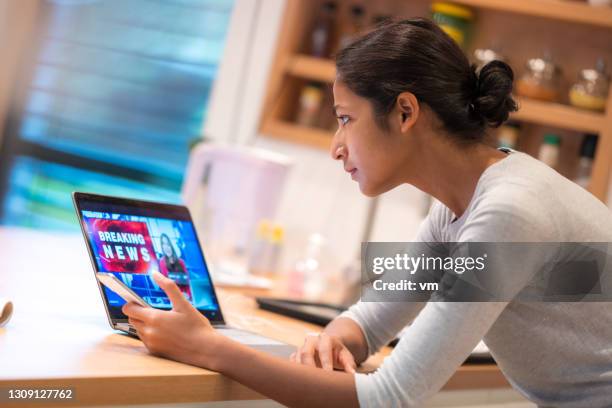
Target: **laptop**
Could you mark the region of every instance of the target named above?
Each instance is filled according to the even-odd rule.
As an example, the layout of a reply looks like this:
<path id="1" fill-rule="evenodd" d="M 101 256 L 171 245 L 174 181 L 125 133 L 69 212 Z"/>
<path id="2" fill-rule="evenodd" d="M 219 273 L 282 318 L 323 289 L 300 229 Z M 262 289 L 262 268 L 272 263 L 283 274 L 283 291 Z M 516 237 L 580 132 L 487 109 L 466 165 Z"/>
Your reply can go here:
<path id="1" fill-rule="evenodd" d="M 220 333 L 239 342 L 280 357 L 288 357 L 296 348 L 292 346 L 245 330 L 230 327 L 226 324 L 203 252 L 188 209 L 184 206 L 76 192 L 73 195 L 73 201 L 95 273 L 103 272 L 112 274 L 154 308 L 171 310 L 171 301 L 152 279 L 152 272 L 157 271 L 175 281 L 182 293 L 199 312 L 205 316 Z M 121 308 L 125 301 L 118 295 L 103 285 L 96 279 L 109 322 L 112 328 L 137 338 L 137 331 L 129 324 L 127 316 L 122 313 Z"/>

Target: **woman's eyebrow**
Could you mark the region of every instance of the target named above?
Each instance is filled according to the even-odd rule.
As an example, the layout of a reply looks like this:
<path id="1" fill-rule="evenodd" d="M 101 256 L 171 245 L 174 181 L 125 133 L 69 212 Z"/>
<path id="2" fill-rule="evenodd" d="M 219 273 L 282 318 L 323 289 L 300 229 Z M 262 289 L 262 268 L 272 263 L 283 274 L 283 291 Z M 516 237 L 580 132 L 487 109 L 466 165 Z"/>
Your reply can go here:
<path id="1" fill-rule="evenodd" d="M 333 106 L 333 112 L 336 117 L 337 115 L 337 110 L 340 108 L 344 108 L 341 105 L 337 104 Z"/>

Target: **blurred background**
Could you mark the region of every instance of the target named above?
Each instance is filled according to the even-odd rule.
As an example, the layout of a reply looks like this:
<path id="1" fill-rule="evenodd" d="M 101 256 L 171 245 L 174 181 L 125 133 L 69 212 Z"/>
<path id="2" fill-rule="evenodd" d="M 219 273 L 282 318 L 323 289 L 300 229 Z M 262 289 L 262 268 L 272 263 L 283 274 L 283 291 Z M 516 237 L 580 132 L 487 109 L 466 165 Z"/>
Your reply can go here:
<path id="1" fill-rule="evenodd" d="M 11 32 L 5 37 L 15 49 L 12 56 L 15 67 L 11 77 L 1 156 L 2 223 L 36 228 L 59 229 L 75 229 L 75 221 L 69 192 L 83 189 L 121 195 L 135 195 L 172 201 L 177 200 L 188 155 L 188 145 L 199 137 L 207 115 L 211 91 L 222 55 L 233 5 L 233 0 L 201 1 L 26 1 L 5 3 L 4 26 L 17 23 L 24 33 Z M 17 34 L 22 34 L 21 44 L 15 42 Z M 19 17 L 19 22 L 8 22 Z"/>
<path id="2" fill-rule="evenodd" d="M 612 111 L 609 94 L 612 57 L 612 8 L 609 0 L 516 0 L 508 3 L 490 0 L 460 0 L 452 2 L 377 0 L 0 0 L 0 22 L 3 57 L 0 66 L 0 224 L 11 227 L 78 232 L 69 192 L 76 190 L 188 204 L 207 243 L 206 249 L 220 269 L 230 275 L 250 272 L 255 275 L 295 274 L 295 296 L 317 298 L 326 286 L 345 286 L 355 278 L 355 264 L 362 240 L 411 241 L 432 200 L 411 186 L 402 186 L 374 200 L 366 199 L 327 151 L 336 126 L 331 110 L 335 52 L 355 37 L 390 18 L 421 16 L 433 18 L 464 50 L 477 67 L 499 58 L 513 66 L 521 109 L 505 126 L 490 133 L 491 144 L 510 147 L 533 154 L 607 203 L 612 142 Z"/>

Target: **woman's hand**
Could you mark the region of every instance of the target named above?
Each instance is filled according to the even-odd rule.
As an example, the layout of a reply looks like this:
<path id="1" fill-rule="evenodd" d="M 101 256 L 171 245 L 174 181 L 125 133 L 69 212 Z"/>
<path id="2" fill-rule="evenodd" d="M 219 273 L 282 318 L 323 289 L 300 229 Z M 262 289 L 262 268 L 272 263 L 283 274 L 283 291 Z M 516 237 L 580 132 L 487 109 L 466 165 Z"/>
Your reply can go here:
<path id="1" fill-rule="evenodd" d="M 208 320 L 190 304 L 173 281 L 158 273 L 153 273 L 153 279 L 167 295 L 173 306 L 172 310 L 167 311 L 143 307 L 134 303 L 125 304 L 122 308 L 123 313 L 129 317 L 129 321 L 137 331 L 138 335 L 150 352 L 155 355 L 206 368 L 215 369 L 215 353 L 226 338 L 216 332 Z"/>
<path id="2" fill-rule="evenodd" d="M 355 373 L 356 364 L 353 356 L 351 353 L 338 337 L 322 332 L 307 335 L 302 346 L 294 353 L 290 357 L 291 361 L 307 365 L 319 367 L 328 370 L 339 369 L 351 373 Z"/>

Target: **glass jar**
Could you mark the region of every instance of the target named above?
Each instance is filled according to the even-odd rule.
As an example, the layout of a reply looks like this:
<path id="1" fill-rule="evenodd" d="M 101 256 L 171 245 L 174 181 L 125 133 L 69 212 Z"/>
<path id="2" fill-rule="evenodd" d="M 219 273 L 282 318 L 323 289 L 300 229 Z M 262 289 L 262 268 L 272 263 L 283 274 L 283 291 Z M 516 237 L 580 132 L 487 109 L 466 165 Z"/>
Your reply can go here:
<path id="1" fill-rule="evenodd" d="M 604 111 L 606 106 L 610 83 L 610 78 L 605 71 L 605 65 L 604 61 L 600 59 L 597 64 L 595 69 L 585 69 L 580 71 L 578 81 L 571 88 L 569 94 L 570 103 L 574 106 L 595 111 Z"/>
<path id="2" fill-rule="evenodd" d="M 558 100 L 561 77 L 561 69 L 547 57 L 542 58 L 533 58 L 528 60 L 526 66 L 526 70 L 522 77 L 517 82 L 516 90 L 519 95 L 530 98 L 545 101 L 553 102 Z"/>
<path id="3" fill-rule="evenodd" d="M 480 71 L 484 65 L 494 60 L 502 61 L 503 62 L 507 62 L 506 58 L 494 49 L 476 49 L 474 52 L 474 56 L 477 67 L 477 71 Z"/>

